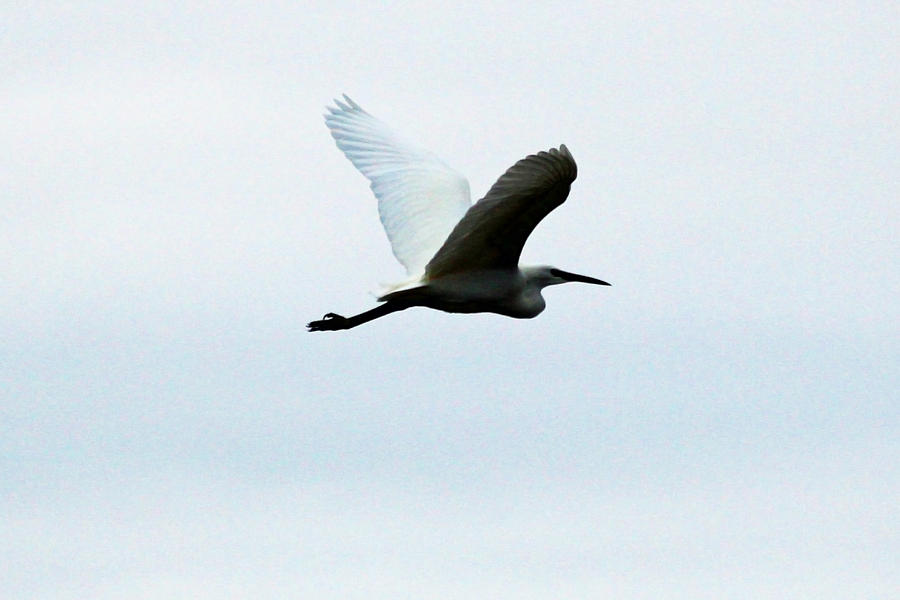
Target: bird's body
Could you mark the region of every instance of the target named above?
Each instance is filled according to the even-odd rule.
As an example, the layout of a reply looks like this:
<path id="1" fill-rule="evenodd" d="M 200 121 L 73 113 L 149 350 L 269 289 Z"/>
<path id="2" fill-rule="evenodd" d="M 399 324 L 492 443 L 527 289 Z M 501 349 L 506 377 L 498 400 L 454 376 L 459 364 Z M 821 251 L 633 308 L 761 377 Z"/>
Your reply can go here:
<path id="1" fill-rule="evenodd" d="M 428 280 L 421 285 L 387 294 L 379 299 L 385 301 L 406 301 L 450 313 L 466 313 L 491 312 L 517 318 L 531 318 L 540 313 L 546 306 L 538 288 L 530 284 L 527 277 L 520 269 L 514 270 L 480 270 L 459 272 Z"/>
<path id="2" fill-rule="evenodd" d="M 433 155 L 397 138 L 389 129 L 346 97 L 325 118 L 339 148 L 369 180 L 379 203 L 379 212 L 396 257 L 407 269 L 409 278 L 380 297 L 381 306 L 349 318 L 331 313 L 307 326 L 312 331 L 347 329 L 399 310 L 417 305 L 453 313 L 490 312 L 516 318 L 533 318 L 545 309 L 542 287 L 573 281 L 609 285 L 603 281 L 546 266 L 520 267 L 518 262 L 522 247 L 535 226 L 552 210 L 563 203 L 578 172 L 574 160 L 565 145 L 521 159 L 496 182 L 485 197 L 470 207 L 468 182 Z"/>

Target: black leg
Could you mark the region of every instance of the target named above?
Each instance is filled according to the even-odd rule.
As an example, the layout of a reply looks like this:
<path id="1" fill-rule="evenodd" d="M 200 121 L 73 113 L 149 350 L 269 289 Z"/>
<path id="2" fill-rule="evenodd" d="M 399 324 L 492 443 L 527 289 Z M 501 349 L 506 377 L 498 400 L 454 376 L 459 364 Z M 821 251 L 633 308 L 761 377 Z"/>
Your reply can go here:
<path id="1" fill-rule="evenodd" d="M 332 331 L 349 329 L 391 313 L 409 308 L 410 305 L 388 301 L 383 304 L 365 312 L 349 317 L 345 317 L 332 313 L 324 315 L 323 319 L 311 322 L 307 324 L 308 331 Z"/>

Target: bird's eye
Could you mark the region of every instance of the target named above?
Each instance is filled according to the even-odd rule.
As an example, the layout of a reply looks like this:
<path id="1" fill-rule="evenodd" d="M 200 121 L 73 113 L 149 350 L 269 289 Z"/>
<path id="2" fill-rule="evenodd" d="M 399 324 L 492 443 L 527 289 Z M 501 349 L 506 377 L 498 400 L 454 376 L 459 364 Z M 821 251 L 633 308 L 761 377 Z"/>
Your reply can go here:
<path id="1" fill-rule="evenodd" d="M 551 268 L 549 272 L 552 276 L 557 277 L 561 277 L 561 272 L 559 269 Z"/>

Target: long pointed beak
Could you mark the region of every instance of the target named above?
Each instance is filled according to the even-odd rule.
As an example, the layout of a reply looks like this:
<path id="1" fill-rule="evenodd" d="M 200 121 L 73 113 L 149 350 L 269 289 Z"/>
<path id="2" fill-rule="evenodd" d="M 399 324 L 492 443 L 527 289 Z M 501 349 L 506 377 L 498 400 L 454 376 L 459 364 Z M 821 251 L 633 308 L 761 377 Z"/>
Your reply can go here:
<path id="1" fill-rule="evenodd" d="M 555 268 L 553 274 L 567 281 L 575 282 L 579 282 L 600 285 L 610 286 L 611 284 L 607 282 L 591 277 L 583 275 L 567 272 Z"/>

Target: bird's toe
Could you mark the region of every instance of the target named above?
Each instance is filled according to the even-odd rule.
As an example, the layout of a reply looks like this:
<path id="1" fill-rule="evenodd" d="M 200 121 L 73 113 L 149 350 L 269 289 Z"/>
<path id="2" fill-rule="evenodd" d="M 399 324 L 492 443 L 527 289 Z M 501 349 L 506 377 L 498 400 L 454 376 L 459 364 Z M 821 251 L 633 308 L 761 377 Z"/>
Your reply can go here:
<path id="1" fill-rule="evenodd" d="M 327 313 L 321 320 L 313 321 L 307 324 L 307 328 L 309 332 L 320 331 L 332 331 L 346 328 L 346 318 L 340 315 L 333 313 Z"/>

